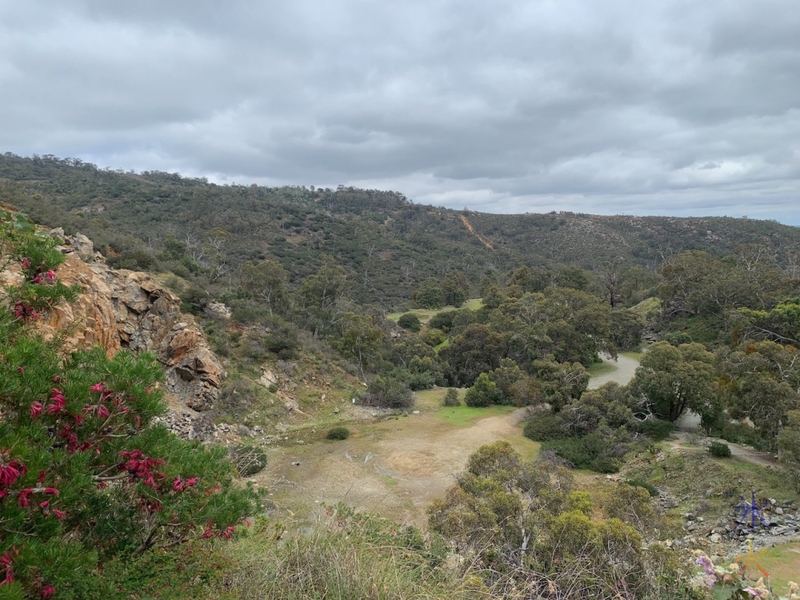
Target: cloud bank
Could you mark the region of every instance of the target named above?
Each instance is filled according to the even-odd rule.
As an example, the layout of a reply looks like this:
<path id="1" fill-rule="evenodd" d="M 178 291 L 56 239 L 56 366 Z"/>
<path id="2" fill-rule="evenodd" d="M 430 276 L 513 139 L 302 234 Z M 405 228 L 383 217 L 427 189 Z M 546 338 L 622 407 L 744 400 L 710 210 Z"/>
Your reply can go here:
<path id="1" fill-rule="evenodd" d="M 401 191 L 414 201 L 489 212 L 535 212 L 559 210 L 605 214 L 744 215 L 800 225 L 800 12 L 792 0 L 627 1 L 539 0 L 373 2 L 368 0 L 212 1 L 25 0 L 0 0 L 0 151 L 75 157 L 112 168 L 176 171 L 221 182 L 334 186 L 341 184 Z"/>

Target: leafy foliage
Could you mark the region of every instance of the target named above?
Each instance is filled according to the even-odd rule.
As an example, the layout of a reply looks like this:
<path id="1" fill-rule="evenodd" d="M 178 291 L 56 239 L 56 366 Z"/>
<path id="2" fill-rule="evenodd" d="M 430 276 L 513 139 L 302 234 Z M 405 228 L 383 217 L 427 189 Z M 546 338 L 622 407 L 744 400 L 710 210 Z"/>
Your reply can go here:
<path id="1" fill-rule="evenodd" d="M 658 342 L 649 348 L 637 369 L 634 383 L 649 401 L 652 411 L 658 418 L 675 422 L 688 407 L 701 415 L 712 416 L 716 407 L 715 398 L 717 394 L 714 383 L 714 356 L 699 344 L 683 344 L 676 348 L 666 342 Z"/>
<path id="2" fill-rule="evenodd" d="M 731 452 L 730 448 L 727 444 L 720 442 L 713 441 L 709 446 L 709 453 L 713 456 L 719 458 L 731 458 Z"/>
<path id="3" fill-rule="evenodd" d="M 151 356 L 120 352 L 110 360 L 101 349 L 64 355 L 56 342 L 45 342 L 29 327 L 39 314 L 18 311 L 14 304 L 11 311 L 0 307 L 0 404 L 4 417 L 0 425 L 0 552 L 9 594 L 47 596 L 58 593 L 68 597 L 96 566 L 114 558 L 134 555 L 159 547 L 172 547 L 188 540 L 219 535 L 229 537 L 235 524 L 254 509 L 254 493 L 234 487 L 231 467 L 222 448 L 181 441 L 151 419 L 166 410 L 157 386 L 162 370 Z M 3 247 L 18 260 L 31 281 L 55 268 L 62 255 L 48 251 L 53 242 L 24 227 L 9 235 L 4 229 Z M 46 296 L 48 307 L 57 296 Z"/>
<path id="4" fill-rule="evenodd" d="M 588 494 L 572 491 L 571 477 L 563 470 L 544 463 L 525 464 L 505 441 L 480 448 L 469 460 L 466 470 L 442 500 L 434 501 L 428 512 L 430 527 L 450 540 L 462 555 L 470 559 L 464 563 L 476 565 L 491 597 L 515 597 L 520 593 L 526 597 L 613 598 L 622 591 L 635 598 L 701 598 L 702 594 L 690 591 L 688 570 L 655 543 L 645 550 L 642 545 L 643 535 L 658 521 L 646 491 L 619 485 L 618 496 L 608 506 L 604 520 L 593 520 L 594 507 Z"/>
<path id="5" fill-rule="evenodd" d="M 404 329 L 415 332 L 418 332 L 421 328 L 421 323 L 419 318 L 416 314 L 412 313 L 405 313 L 399 317 L 398 321 L 398 325 Z"/>
<path id="6" fill-rule="evenodd" d="M 388 408 L 410 408 L 413 404 L 413 394 L 409 387 L 403 382 L 391 376 L 375 376 L 369 384 L 366 402 L 368 405 Z"/>
<path id="7" fill-rule="evenodd" d="M 344 440 L 350 437 L 350 432 L 348 428 L 341 426 L 331 428 L 326 435 L 326 439 L 331 440 Z"/>
<path id="8" fill-rule="evenodd" d="M 446 393 L 443 402 L 443 406 L 448 407 L 456 407 L 461 405 L 458 396 L 458 392 L 453 388 L 449 388 Z"/>

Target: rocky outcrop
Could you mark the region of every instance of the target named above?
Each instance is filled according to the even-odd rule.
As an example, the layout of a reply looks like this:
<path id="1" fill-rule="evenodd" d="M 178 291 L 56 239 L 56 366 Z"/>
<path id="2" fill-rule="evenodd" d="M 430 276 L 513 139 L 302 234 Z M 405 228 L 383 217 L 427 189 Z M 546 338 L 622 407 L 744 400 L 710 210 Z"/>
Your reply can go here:
<path id="1" fill-rule="evenodd" d="M 206 411 L 212 407 L 218 395 L 221 381 L 226 376 L 222 365 L 208 345 L 200 329 L 191 316 L 181 313 L 179 298 L 151 277 L 141 272 L 111 269 L 93 249 L 89 240 L 79 234 L 65 239 L 55 230 L 52 235 L 64 244 L 61 249 L 68 257 L 55 273 L 65 285 L 79 284 L 82 291 L 76 301 L 58 304 L 38 326 L 45 337 L 62 336 L 68 350 L 75 350 L 100 345 L 110 357 L 123 347 L 138 352 L 151 352 L 165 366 L 166 386 L 173 408 L 177 404 L 199 411 Z M 13 282 L 18 275 L 10 269 L 0 275 L 0 280 L 7 284 Z"/>

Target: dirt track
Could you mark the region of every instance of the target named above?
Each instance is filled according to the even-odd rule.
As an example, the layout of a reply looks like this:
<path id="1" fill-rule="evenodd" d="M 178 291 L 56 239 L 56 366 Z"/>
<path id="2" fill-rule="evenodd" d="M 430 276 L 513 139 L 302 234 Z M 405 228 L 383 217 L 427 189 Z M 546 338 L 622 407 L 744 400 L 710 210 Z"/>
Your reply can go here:
<path id="1" fill-rule="evenodd" d="M 615 370 L 592 378 L 589 383 L 588 389 L 596 389 L 609 382 L 613 381 L 621 385 L 625 385 L 634 377 L 636 369 L 640 363 L 636 360 L 620 354 L 616 361 L 607 357 L 602 357 L 604 362 L 615 367 Z"/>

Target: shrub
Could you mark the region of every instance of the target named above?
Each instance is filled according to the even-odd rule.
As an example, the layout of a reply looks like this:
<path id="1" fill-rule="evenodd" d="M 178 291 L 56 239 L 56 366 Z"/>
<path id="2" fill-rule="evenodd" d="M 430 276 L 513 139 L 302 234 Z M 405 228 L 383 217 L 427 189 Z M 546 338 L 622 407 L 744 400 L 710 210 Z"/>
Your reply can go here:
<path id="1" fill-rule="evenodd" d="M 447 333 L 452 329 L 454 318 L 458 315 L 459 311 L 450 310 L 439 312 L 432 316 L 428 323 L 428 327 L 442 330 L 443 332 Z"/>
<path id="2" fill-rule="evenodd" d="M 196 284 L 190 284 L 180 291 L 180 297 L 182 301 L 181 306 L 181 310 L 196 315 L 202 315 L 209 300 L 209 293 Z"/>
<path id="3" fill-rule="evenodd" d="M 422 341 L 426 344 L 433 347 L 437 346 L 443 342 L 447 339 L 445 334 L 442 330 L 434 328 L 429 328 L 422 332 L 421 337 Z"/>
<path id="4" fill-rule="evenodd" d="M 344 440 L 350 437 L 350 431 L 346 427 L 340 426 L 331 428 L 327 433 L 325 437 L 329 440 Z"/>
<path id="5" fill-rule="evenodd" d="M 443 406 L 448 407 L 454 407 L 461 406 L 457 390 L 453 388 L 449 388 L 444 397 Z"/>
<path id="6" fill-rule="evenodd" d="M 730 448 L 727 444 L 720 442 L 715 442 L 710 443 L 709 450 L 710 454 L 715 457 L 720 458 L 727 458 L 731 457 L 731 452 Z"/>
<path id="7" fill-rule="evenodd" d="M 601 473 L 614 473 L 619 471 L 620 461 L 614 455 L 609 438 L 598 431 L 583 437 L 571 437 L 547 441 L 542 444 L 542 450 L 552 450 L 580 469 L 586 469 Z"/>
<path id="8" fill-rule="evenodd" d="M 163 426 L 150 423 L 167 408 L 156 385 L 163 372 L 152 356 L 120 351 L 110 360 L 101 348 L 67 354 L 57 341 L 46 342 L 31 332 L 28 323 L 38 318 L 38 313 L 17 314 L 15 303 L 10 311 L 0 304 L 0 411 L 5 416 L 0 423 L 0 521 L 3 525 L 0 550 L 5 578 L 4 597 L 82 596 L 76 589 L 108 561 L 128 559 L 154 548 L 173 548 L 186 541 L 219 535 L 229 538 L 235 524 L 255 508 L 255 493 L 233 486 L 233 473 L 224 448 L 179 440 Z M 27 278 L 21 292 L 30 294 L 31 306 L 50 307 L 55 297 L 46 295 L 44 305 L 38 291 L 59 291 L 54 270 L 61 253 L 51 253 L 53 241 L 18 228 L 9 235 L 0 230 L 0 242 L 7 254 L 19 260 Z M 6 291 L 12 298 L 20 292 L 20 287 Z M 0 227 L 7 226 L 0 214 Z"/>
<path id="9" fill-rule="evenodd" d="M 660 419 L 648 419 L 640 423 L 640 430 L 654 441 L 660 441 L 666 439 L 674 430 L 676 426 L 672 422 Z"/>
<path id="10" fill-rule="evenodd" d="M 419 318 L 416 314 L 412 313 L 405 313 L 399 317 L 398 322 L 398 326 L 409 331 L 419 332 L 421 328 L 421 323 Z"/>
<path id="11" fill-rule="evenodd" d="M 660 495 L 659 491 L 656 487 L 645 481 L 637 479 L 629 479 L 624 482 L 631 486 L 644 488 L 648 492 L 651 497 L 657 497 Z"/>
<path id="12" fill-rule="evenodd" d="M 151 269 L 155 263 L 155 258 L 150 254 L 143 250 L 136 250 L 132 251 L 124 251 L 117 255 L 107 257 L 107 264 L 116 269 L 147 270 Z"/>
<path id="13" fill-rule="evenodd" d="M 239 474 L 243 477 L 247 477 L 256 474 L 265 468 L 267 464 L 267 456 L 263 449 L 255 446 L 240 444 L 231 449 L 229 453 L 231 461 Z"/>
<path id="14" fill-rule="evenodd" d="M 279 358 L 284 360 L 296 357 L 301 345 L 299 340 L 297 327 L 293 324 L 285 321 L 278 317 L 274 317 L 266 322 L 269 332 L 265 343 L 268 350 Z"/>
<path id="15" fill-rule="evenodd" d="M 523 430 L 523 434 L 530 439 L 541 442 L 563 438 L 567 437 L 563 421 L 560 415 L 549 412 L 539 411 L 526 422 Z"/>
<path id="16" fill-rule="evenodd" d="M 467 406 L 474 407 L 486 407 L 495 404 L 501 404 L 503 399 L 502 394 L 495 383 L 491 381 L 486 373 L 482 373 L 478 377 L 473 386 L 467 390 L 465 397 L 465 402 Z"/>
<path id="17" fill-rule="evenodd" d="M 377 376 L 370 382 L 366 399 L 366 404 L 373 406 L 389 408 L 408 408 L 413 406 L 413 394 L 409 387 L 403 382 L 391 376 Z"/>
<path id="18" fill-rule="evenodd" d="M 736 423 L 730 422 L 725 424 L 722 430 L 718 435 L 722 438 L 729 442 L 753 446 L 756 450 L 768 451 L 770 446 L 769 440 L 759 432 L 759 430 L 741 423 Z"/>

